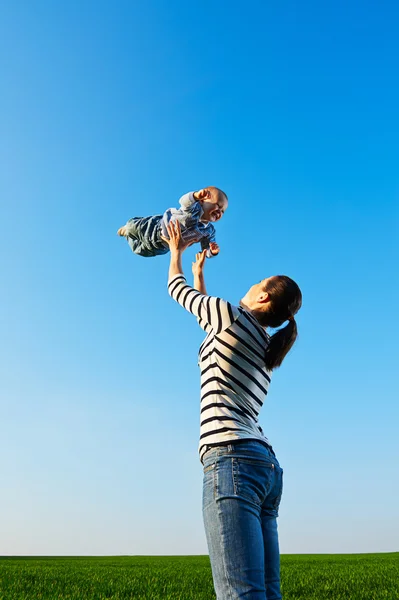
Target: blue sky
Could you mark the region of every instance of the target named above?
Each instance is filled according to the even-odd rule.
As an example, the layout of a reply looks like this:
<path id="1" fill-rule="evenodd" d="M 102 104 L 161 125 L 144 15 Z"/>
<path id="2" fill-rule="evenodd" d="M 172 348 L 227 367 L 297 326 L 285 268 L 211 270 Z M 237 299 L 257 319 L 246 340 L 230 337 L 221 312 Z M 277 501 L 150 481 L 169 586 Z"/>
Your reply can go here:
<path id="1" fill-rule="evenodd" d="M 285 488 L 279 525 L 282 553 L 399 551 L 398 484 L 398 315 L 399 154 L 398 9 L 396 2 L 254 2 L 250 4 L 215 2 L 50 2 L 3 2 L 0 11 L 0 177 L 1 229 L 0 468 L 2 473 L 0 554 L 206 554 L 201 512 L 201 467 L 197 454 L 199 418 L 199 377 L 195 356 L 203 335 L 193 319 L 172 302 L 166 291 L 168 258 L 144 259 L 133 255 L 115 232 L 131 216 L 156 214 L 175 204 L 184 192 L 212 184 L 227 190 L 230 207 L 217 229 L 221 255 L 206 266 L 208 291 L 236 303 L 254 282 L 280 272 L 291 276 L 301 285 L 304 301 L 298 320 L 301 338 L 276 375 L 260 420 L 285 470 Z M 188 275 L 194 250 L 188 250 L 184 265 Z"/>

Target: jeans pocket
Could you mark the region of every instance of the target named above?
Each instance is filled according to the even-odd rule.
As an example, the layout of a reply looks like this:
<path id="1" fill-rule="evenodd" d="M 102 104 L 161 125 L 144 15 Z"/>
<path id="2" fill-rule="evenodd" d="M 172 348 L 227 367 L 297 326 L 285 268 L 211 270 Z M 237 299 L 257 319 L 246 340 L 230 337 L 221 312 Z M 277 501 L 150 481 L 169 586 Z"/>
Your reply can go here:
<path id="1" fill-rule="evenodd" d="M 271 503 L 274 509 L 278 512 L 282 496 L 283 490 L 283 470 L 280 468 L 278 472 L 276 474 L 276 482 L 274 487 L 273 488 L 273 495 L 271 499 Z"/>
<path id="2" fill-rule="evenodd" d="M 202 506 L 203 510 L 213 502 L 215 498 L 215 462 L 205 466 L 203 470 L 203 487 Z"/>
<path id="3" fill-rule="evenodd" d="M 270 490 L 274 473 L 275 467 L 273 463 L 265 461 L 236 458 L 233 467 L 233 476 L 236 495 L 257 505 L 261 506 Z"/>
<path id="4" fill-rule="evenodd" d="M 236 491 L 234 479 L 234 464 L 235 459 L 230 456 L 224 455 L 218 457 L 215 464 L 215 468 L 213 472 L 214 478 L 214 497 L 216 501 L 229 497 L 233 497 L 236 495 Z"/>

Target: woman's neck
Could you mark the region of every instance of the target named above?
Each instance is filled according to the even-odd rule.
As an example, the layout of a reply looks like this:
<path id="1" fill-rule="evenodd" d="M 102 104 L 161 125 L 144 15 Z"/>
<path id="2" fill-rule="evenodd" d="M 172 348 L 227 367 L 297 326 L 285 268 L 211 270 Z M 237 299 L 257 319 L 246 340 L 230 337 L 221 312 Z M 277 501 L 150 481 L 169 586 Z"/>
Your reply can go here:
<path id="1" fill-rule="evenodd" d="M 262 328 L 266 330 L 268 326 L 264 325 L 260 322 L 259 318 L 261 318 L 263 313 L 254 308 L 252 308 L 248 306 L 241 301 L 240 300 L 240 305 L 245 311 L 249 313 L 256 319 L 258 323 Z"/>

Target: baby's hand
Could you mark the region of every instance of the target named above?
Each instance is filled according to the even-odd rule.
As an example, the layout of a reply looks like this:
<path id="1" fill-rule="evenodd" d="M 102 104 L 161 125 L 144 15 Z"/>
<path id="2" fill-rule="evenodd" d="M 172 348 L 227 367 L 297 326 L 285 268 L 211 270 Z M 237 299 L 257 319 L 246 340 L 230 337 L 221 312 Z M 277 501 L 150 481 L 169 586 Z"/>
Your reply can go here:
<path id="1" fill-rule="evenodd" d="M 122 237 L 127 237 L 127 233 L 126 226 L 124 226 L 120 228 L 119 229 L 117 232 L 118 235 Z"/>
<path id="2" fill-rule="evenodd" d="M 195 199 L 200 200 L 210 199 L 211 198 L 211 194 L 209 190 L 203 189 L 193 193 Z"/>
<path id="3" fill-rule="evenodd" d="M 211 250 L 212 255 L 216 255 L 219 254 L 220 250 L 220 248 L 218 244 L 214 242 L 211 242 L 209 246 L 210 252 Z"/>

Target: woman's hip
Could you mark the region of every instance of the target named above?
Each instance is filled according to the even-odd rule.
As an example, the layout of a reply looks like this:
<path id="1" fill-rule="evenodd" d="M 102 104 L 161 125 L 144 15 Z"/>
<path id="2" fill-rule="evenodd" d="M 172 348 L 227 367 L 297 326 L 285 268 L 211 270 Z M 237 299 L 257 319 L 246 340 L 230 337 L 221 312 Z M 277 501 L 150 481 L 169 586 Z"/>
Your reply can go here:
<path id="1" fill-rule="evenodd" d="M 283 471 L 273 452 L 263 444 L 255 440 L 249 440 L 244 442 L 228 444 L 224 446 L 217 446 L 208 450 L 203 457 L 204 470 L 203 493 L 203 508 L 205 509 L 212 503 L 228 499 L 241 500 L 244 504 L 249 504 L 257 511 L 266 510 L 270 516 L 277 517 L 282 493 L 282 483 Z"/>

